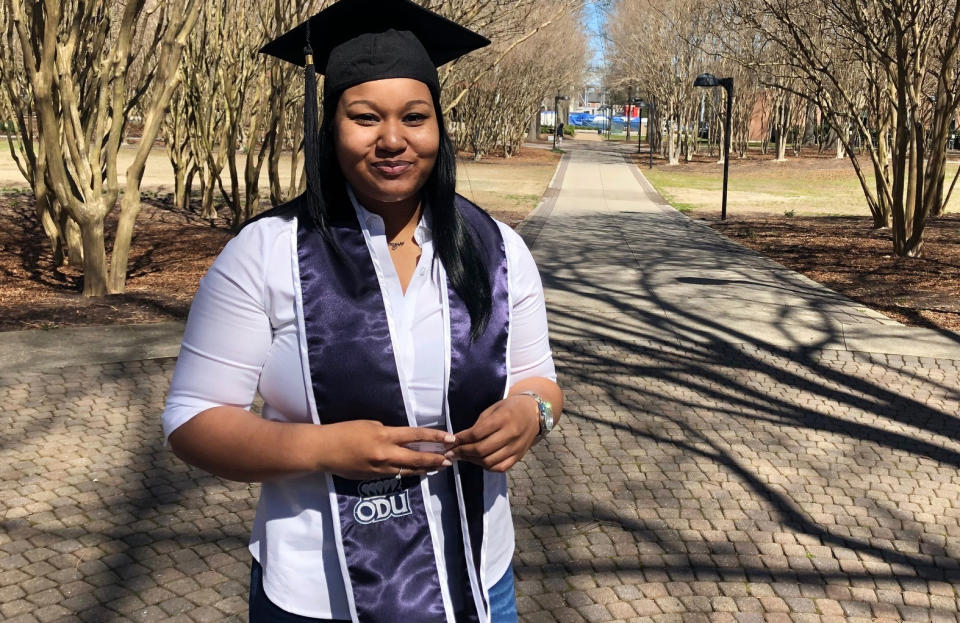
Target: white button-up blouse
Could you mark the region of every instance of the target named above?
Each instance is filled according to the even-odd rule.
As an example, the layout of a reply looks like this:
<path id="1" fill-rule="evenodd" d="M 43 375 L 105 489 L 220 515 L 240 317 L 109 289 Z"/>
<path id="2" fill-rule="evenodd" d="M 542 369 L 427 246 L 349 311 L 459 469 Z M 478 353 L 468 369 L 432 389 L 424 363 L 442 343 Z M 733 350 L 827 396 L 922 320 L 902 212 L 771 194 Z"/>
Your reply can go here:
<path id="1" fill-rule="evenodd" d="M 249 408 L 258 390 L 264 400 L 263 417 L 278 421 L 311 423 L 309 390 L 297 312 L 296 251 L 296 221 L 269 216 L 248 226 L 228 243 L 202 280 L 192 305 L 163 417 L 164 437 L 197 414 L 212 407 L 225 405 Z M 350 619 L 346 590 L 338 558 L 325 475 L 315 474 L 263 483 L 250 543 L 250 552 L 264 567 L 264 589 L 270 600 L 288 612 L 314 618 Z M 444 363 L 442 271 L 432 260 L 434 254 L 428 213 L 420 222 L 414 235 L 422 256 L 405 294 L 390 257 L 382 219 L 359 205 L 351 196 L 379 278 L 393 335 L 399 373 L 420 426 L 445 429 Z M 519 235 L 498 221 L 505 243 L 511 306 L 508 355 L 508 387 L 527 377 L 556 378 L 549 345 L 543 291 L 534 260 Z M 482 580 L 487 590 L 503 576 L 513 555 L 514 537 L 504 475 L 487 472 L 485 476 L 485 512 L 488 538 L 483 551 Z M 450 537 L 457 528 L 455 495 L 444 472 L 429 477 L 438 544 L 447 566 L 464 564 L 462 550 Z M 459 573 L 449 574 L 451 596 L 463 595 Z"/>

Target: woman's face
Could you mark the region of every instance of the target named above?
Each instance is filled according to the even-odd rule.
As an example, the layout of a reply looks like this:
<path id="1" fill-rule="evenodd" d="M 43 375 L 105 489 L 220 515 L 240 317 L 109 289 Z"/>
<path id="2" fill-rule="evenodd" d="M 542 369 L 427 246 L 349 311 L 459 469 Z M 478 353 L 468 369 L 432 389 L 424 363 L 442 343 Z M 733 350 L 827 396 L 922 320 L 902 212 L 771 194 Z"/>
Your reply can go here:
<path id="1" fill-rule="evenodd" d="M 365 207 L 372 209 L 388 204 L 418 200 L 418 193 L 429 178 L 436 160 L 439 147 L 439 126 L 430 90 L 424 83 L 413 79 L 397 78 L 367 82 L 346 90 L 340 98 L 334 119 L 337 159 L 344 175 Z"/>

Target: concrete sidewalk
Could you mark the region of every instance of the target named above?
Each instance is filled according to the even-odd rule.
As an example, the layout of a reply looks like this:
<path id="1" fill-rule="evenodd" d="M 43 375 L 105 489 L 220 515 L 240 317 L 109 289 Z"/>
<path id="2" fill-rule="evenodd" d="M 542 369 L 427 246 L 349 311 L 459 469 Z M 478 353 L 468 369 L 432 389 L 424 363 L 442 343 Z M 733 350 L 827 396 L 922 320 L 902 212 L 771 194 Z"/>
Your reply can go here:
<path id="1" fill-rule="evenodd" d="M 525 623 L 569 622 L 957 621 L 960 608 L 960 350 L 957 334 L 902 327 L 728 240 L 665 206 L 615 143 L 566 141 L 567 153 L 542 204 L 521 228 L 539 264 L 548 301 L 552 345 L 566 404 L 560 427 L 510 471 L 519 611 Z M 182 327 L 176 325 L 0 334 L 0 399 L 6 415 L 0 441 L 0 620 L 16 623 L 58 621 L 244 621 L 249 570 L 248 537 L 259 487 L 216 479 L 182 464 L 162 444 L 159 419 Z"/>
<path id="2" fill-rule="evenodd" d="M 539 261 L 549 305 L 553 313 L 597 314 L 630 323 L 629 309 L 656 310 L 665 317 L 702 324 L 698 329 L 733 343 L 759 342 L 786 348 L 814 348 L 907 356 L 960 359 L 960 333 L 903 326 L 727 239 L 705 225 L 689 219 L 667 205 L 636 167 L 625 162 L 633 146 L 597 141 L 567 141 L 568 152 L 537 210 L 519 228 Z M 182 321 L 145 325 L 38 330 L 0 333 L 0 372 L 176 357 L 183 328 Z"/>
<path id="3" fill-rule="evenodd" d="M 629 325 L 638 309 L 664 317 L 665 323 L 643 323 L 642 331 L 668 330 L 682 340 L 688 325 L 697 332 L 732 343 L 751 343 L 789 349 L 824 349 L 907 356 L 960 359 L 960 334 L 950 331 L 908 327 L 852 301 L 718 234 L 706 225 L 689 219 L 669 206 L 642 175 L 641 171 L 624 160 L 634 148 L 615 143 L 591 143 L 572 146 L 545 200 L 522 228 L 540 264 L 550 309 L 557 315 L 614 317 Z M 571 337 L 584 327 L 573 324 Z M 587 318 L 587 327 L 598 328 Z"/>
<path id="4" fill-rule="evenodd" d="M 512 499 L 517 523 L 520 606 L 525 621 L 957 621 L 960 496 L 960 339 L 954 333 L 904 327 L 724 238 L 666 206 L 616 144 L 568 145 L 562 173 L 523 233 L 531 244 L 545 284 L 554 350 L 566 402 L 563 426 L 512 473 Z"/>

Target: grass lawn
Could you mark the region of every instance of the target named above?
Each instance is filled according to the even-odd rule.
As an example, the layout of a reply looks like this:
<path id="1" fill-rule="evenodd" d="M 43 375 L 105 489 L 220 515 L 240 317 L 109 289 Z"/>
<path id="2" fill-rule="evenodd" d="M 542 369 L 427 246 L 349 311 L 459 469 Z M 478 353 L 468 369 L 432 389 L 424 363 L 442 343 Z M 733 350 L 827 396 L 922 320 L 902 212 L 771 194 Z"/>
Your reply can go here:
<path id="1" fill-rule="evenodd" d="M 789 159 L 782 163 L 766 160 L 731 161 L 728 197 L 728 215 L 760 213 L 794 216 L 852 216 L 869 214 L 861 186 L 849 161 L 819 158 Z M 643 174 L 674 207 L 684 212 L 719 211 L 721 201 L 723 166 L 715 163 L 700 162 L 668 166 L 660 162 L 651 171 L 642 166 Z M 960 192 L 954 191 L 948 211 L 960 211 Z M 948 169 L 948 184 L 957 170 L 957 164 L 949 164 Z"/>
<path id="2" fill-rule="evenodd" d="M 80 296 L 81 272 L 71 265 L 53 271 L 48 246 L 35 219 L 32 196 L 7 155 L 6 160 L 0 154 L 0 275 L 0 331 L 75 326 L 143 323 L 184 318 L 200 279 L 231 235 L 225 209 L 213 223 L 199 219 L 194 210 L 182 211 L 171 207 L 169 193 L 172 176 L 165 155 L 157 150 L 152 154 L 146 179 L 144 203 L 131 248 L 126 294 L 88 300 Z M 513 159 L 489 158 L 476 162 L 469 158 L 458 161 L 458 191 L 510 226 L 516 226 L 534 208 L 551 180 L 561 156 L 547 149 L 525 149 Z M 108 246 L 116 226 L 116 210 L 107 219 Z M 129 149 L 122 156 L 129 157 Z"/>
<path id="3" fill-rule="evenodd" d="M 743 161 L 731 160 L 728 220 L 719 221 L 722 185 L 722 166 L 712 162 L 694 162 L 671 167 L 660 161 L 649 171 L 644 160 L 637 159 L 642 172 L 675 208 L 709 225 L 730 238 L 863 304 L 905 324 L 960 331 L 960 192 L 955 191 L 945 216 L 929 221 L 925 229 L 922 258 L 899 258 L 892 254 L 891 229 L 874 229 L 860 184 L 849 161 L 812 157 L 792 159 L 782 163 L 756 157 Z M 958 164 L 948 164 L 948 184 L 953 180 Z"/>
<path id="4" fill-rule="evenodd" d="M 545 149 L 524 149 L 519 156 L 510 159 L 490 158 L 476 162 L 469 158 L 460 158 L 457 167 L 457 192 L 479 205 L 499 219 L 513 227 L 520 222 L 538 203 L 554 174 L 562 154 Z"/>

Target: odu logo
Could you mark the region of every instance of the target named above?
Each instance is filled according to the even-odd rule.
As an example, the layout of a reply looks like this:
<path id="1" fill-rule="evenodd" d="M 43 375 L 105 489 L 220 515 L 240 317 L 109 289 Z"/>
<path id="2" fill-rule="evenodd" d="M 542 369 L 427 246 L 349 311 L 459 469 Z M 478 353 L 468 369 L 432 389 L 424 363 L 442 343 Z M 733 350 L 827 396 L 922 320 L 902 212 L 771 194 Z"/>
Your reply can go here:
<path id="1" fill-rule="evenodd" d="M 362 499 L 355 505 L 354 516 L 357 522 L 364 525 L 383 521 L 390 518 L 406 516 L 412 513 L 410 506 L 409 492 L 401 489 L 401 483 L 395 478 L 362 482 L 358 487 L 359 494 Z"/>

